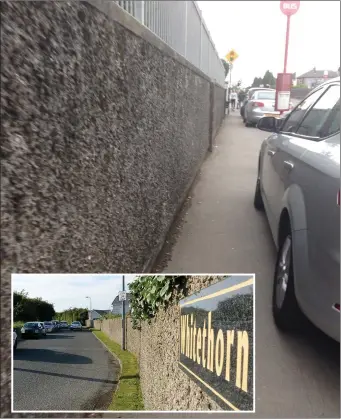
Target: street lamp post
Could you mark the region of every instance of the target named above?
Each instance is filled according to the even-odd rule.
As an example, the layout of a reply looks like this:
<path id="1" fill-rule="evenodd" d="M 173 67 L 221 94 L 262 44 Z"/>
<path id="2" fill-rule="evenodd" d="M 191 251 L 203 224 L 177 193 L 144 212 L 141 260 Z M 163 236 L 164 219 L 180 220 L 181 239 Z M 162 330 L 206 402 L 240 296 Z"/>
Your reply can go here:
<path id="1" fill-rule="evenodd" d="M 89 306 L 90 308 L 89 313 L 89 317 L 90 325 L 92 328 L 92 306 L 91 297 L 87 296 L 85 298 L 89 299 Z"/>
<path id="2" fill-rule="evenodd" d="M 122 304 L 122 349 L 125 350 L 126 348 L 126 337 L 125 312 L 125 299 L 123 299 Z M 125 277 L 123 274 L 122 279 L 122 291 L 125 292 Z"/>

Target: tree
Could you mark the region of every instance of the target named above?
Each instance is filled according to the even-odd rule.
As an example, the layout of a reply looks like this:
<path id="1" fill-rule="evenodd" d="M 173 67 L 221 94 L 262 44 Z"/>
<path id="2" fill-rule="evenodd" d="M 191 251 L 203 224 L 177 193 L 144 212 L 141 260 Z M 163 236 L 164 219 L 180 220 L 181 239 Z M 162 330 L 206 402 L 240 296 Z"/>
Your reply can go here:
<path id="1" fill-rule="evenodd" d="M 13 321 L 38 321 L 51 320 L 55 313 L 54 306 L 46 301 L 44 301 L 40 298 L 29 298 L 27 293 L 23 290 L 19 292 L 14 292 L 13 297 Z"/>
<path id="2" fill-rule="evenodd" d="M 262 83 L 262 78 L 256 77 L 255 77 L 251 87 L 261 87 L 259 86 L 264 83 Z"/>
<path id="3" fill-rule="evenodd" d="M 276 79 L 273 75 L 273 73 L 268 70 L 265 73 L 261 84 L 272 86 L 272 87 L 276 85 Z"/>
<path id="4" fill-rule="evenodd" d="M 228 74 L 230 69 L 230 66 L 228 62 L 223 59 L 221 59 L 221 61 L 224 67 L 225 73 L 225 79 Z"/>

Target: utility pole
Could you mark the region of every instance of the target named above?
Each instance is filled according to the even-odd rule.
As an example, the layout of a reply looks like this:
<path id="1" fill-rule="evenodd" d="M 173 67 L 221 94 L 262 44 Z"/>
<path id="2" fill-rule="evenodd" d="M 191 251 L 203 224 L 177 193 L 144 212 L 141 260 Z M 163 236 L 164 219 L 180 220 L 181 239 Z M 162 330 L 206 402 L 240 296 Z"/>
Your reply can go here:
<path id="1" fill-rule="evenodd" d="M 126 350 L 126 336 L 125 317 L 125 300 L 123 297 L 122 304 L 122 349 L 125 350 Z M 123 294 L 125 291 L 125 277 L 123 274 L 122 279 L 122 288 Z"/>
<path id="2" fill-rule="evenodd" d="M 93 327 L 92 320 L 92 306 L 91 297 L 87 296 L 84 298 L 89 299 L 89 315 L 90 327 Z"/>

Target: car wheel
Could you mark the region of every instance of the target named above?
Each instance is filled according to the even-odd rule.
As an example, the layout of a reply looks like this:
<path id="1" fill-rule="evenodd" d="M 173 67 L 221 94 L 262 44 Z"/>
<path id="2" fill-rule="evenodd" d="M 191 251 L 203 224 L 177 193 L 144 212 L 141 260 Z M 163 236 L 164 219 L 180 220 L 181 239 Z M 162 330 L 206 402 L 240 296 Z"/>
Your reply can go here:
<path id="1" fill-rule="evenodd" d="M 256 185 L 254 197 L 254 208 L 259 211 L 263 211 L 264 209 L 264 204 L 261 193 L 260 174 L 260 167 L 258 170 L 258 173 Z"/>
<path id="2" fill-rule="evenodd" d="M 277 327 L 285 331 L 294 330 L 299 329 L 303 316 L 298 304 L 295 294 L 294 283 L 293 257 L 291 232 L 286 234 L 282 244 L 278 252 L 274 276 L 272 304 L 273 317 Z"/>

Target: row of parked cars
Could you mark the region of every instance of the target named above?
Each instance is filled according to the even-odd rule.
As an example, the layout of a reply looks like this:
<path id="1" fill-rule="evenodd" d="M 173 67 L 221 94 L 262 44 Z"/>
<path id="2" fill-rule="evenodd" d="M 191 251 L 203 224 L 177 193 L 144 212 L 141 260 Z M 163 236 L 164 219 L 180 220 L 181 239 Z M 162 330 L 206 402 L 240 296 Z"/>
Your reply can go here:
<path id="1" fill-rule="evenodd" d="M 65 321 L 46 321 L 44 322 L 35 321 L 31 322 L 28 322 L 23 325 L 20 331 L 22 339 L 31 338 L 36 338 L 45 337 L 49 333 L 56 332 L 64 329 L 79 331 L 83 331 L 82 325 L 79 321 L 75 321 L 70 324 Z M 18 337 L 16 332 L 14 329 L 13 334 L 13 346 L 16 350 L 18 342 Z"/>
<path id="2" fill-rule="evenodd" d="M 340 342 L 340 77 L 326 82 L 317 87 L 295 107 L 279 118 L 268 109 L 262 114 L 253 103 L 262 100 L 261 95 L 274 97 L 274 93 L 264 89 L 251 92 L 241 113 L 246 124 L 255 123 L 260 130 L 268 132 L 269 136 L 262 143 L 258 158 L 258 169 L 254 199 L 254 207 L 266 214 L 277 250 L 277 259 L 274 272 L 272 310 L 276 325 L 283 330 L 300 329 L 306 317 L 321 330 L 336 341 Z"/>

